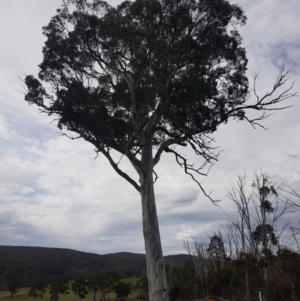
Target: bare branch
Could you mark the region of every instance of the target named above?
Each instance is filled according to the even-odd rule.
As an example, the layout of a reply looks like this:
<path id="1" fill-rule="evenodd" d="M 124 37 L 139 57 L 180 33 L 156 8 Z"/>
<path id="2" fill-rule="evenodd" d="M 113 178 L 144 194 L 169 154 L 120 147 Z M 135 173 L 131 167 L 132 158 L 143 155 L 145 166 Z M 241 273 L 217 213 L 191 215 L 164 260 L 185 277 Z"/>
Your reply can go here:
<path id="1" fill-rule="evenodd" d="M 185 135 L 184 137 L 172 139 L 170 139 L 161 144 L 161 145 L 158 150 L 154 158 L 153 162 L 153 166 L 155 166 L 159 161 L 162 153 L 168 149 L 168 147 L 174 144 L 179 144 L 186 140 L 187 137 Z"/>
<path id="2" fill-rule="evenodd" d="M 200 175 L 207 176 L 208 173 L 211 167 L 211 165 L 209 169 L 206 174 L 199 171 L 207 164 L 205 162 L 200 168 L 196 169 L 194 168 L 192 164 L 188 164 L 186 159 L 177 152 L 175 150 L 168 148 L 166 148 L 165 151 L 168 152 L 173 153 L 175 156 L 177 162 L 180 167 L 184 168 L 185 173 L 191 176 L 192 179 L 197 183 L 199 187 L 202 191 L 204 195 L 210 199 L 214 205 L 217 205 L 218 202 L 220 202 L 220 200 L 215 200 L 211 198 L 211 192 L 208 194 L 207 194 L 202 185 L 194 176 L 190 171 L 194 172 Z"/>
<path id="3" fill-rule="evenodd" d="M 70 139 L 73 140 L 81 139 L 83 137 L 79 135 L 75 137 L 68 134 L 64 132 L 59 132 L 58 134 L 61 136 L 65 136 Z"/>
<path id="4" fill-rule="evenodd" d="M 107 158 L 109 162 L 116 172 L 131 184 L 132 184 L 137 191 L 140 192 L 141 187 L 130 177 L 120 169 L 116 163 L 115 163 L 110 155 L 109 151 L 110 150 L 106 151 L 102 148 L 98 150 Z"/>

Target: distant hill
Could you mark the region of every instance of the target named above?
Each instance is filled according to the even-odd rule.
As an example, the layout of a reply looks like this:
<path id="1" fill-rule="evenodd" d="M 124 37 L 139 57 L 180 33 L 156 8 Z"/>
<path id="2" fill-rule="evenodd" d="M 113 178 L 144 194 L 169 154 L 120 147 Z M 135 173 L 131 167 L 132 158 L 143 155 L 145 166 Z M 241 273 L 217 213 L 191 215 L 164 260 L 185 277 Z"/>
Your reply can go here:
<path id="1" fill-rule="evenodd" d="M 146 258 L 144 254 L 139 254 L 124 252 L 101 255 L 68 249 L 36 247 L 14 246 L 0 246 L 0 278 L 8 266 L 13 265 L 17 265 L 21 266 L 24 272 L 24 281 L 27 282 L 35 275 L 39 275 L 46 279 L 49 279 L 54 276 L 63 276 L 68 277 L 77 272 L 85 274 L 89 274 L 95 271 L 100 271 L 104 273 L 110 271 L 114 271 L 123 277 L 136 277 L 140 276 L 142 270 L 146 268 Z M 171 255 L 165 257 L 165 262 L 175 266 L 181 266 L 184 262 L 188 260 L 189 256 L 184 253 L 179 255 Z"/>

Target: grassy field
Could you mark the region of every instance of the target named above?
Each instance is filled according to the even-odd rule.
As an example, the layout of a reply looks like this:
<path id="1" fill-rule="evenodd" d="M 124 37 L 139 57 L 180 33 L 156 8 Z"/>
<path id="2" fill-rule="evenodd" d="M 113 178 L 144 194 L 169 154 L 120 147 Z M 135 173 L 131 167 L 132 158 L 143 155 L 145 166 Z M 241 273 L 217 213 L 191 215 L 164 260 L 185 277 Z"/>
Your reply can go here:
<path id="1" fill-rule="evenodd" d="M 21 288 L 18 293 L 13 296 L 13 299 L 10 299 L 10 293 L 7 291 L 0 291 L 0 301 L 2 300 L 23 301 L 33 301 L 32 297 L 29 297 L 28 294 L 29 288 Z M 71 285 L 69 285 L 69 294 L 65 295 L 60 295 L 59 300 L 60 301 L 78 301 L 80 300 L 77 295 L 74 294 L 71 289 Z M 134 286 L 138 280 L 138 278 L 125 278 L 127 279 L 123 279 L 121 280 L 127 283 L 130 282 Z M 110 300 L 112 301 L 116 300 L 116 295 L 113 293 L 111 293 L 106 295 L 106 300 Z M 50 296 L 48 292 L 46 292 L 43 298 L 44 299 L 38 298 L 37 297 L 36 301 L 50 300 Z M 82 300 L 86 301 L 93 301 L 93 296 L 90 292 L 85 299 Z M 129 299 L 134 300 L 135 298 L 135 292 L 133 292 L 129 297 Z M 96 299 L 101 296 L 100 295 L 99 293 L 96 297 Z"/>
<path id="2" fill-rule="evenodd" d="M 140 278 L 126 278 L 121 280 L 126 283 L 131 283 L 133 286 L 134 287 L 139 279 Z"/>

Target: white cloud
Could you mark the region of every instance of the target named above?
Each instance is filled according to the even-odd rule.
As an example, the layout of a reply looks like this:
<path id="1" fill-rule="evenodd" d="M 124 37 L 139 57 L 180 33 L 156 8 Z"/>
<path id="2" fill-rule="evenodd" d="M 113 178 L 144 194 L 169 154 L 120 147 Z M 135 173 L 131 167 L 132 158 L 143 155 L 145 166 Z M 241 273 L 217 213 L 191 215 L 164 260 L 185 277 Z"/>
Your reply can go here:
<path id="1" fill-rule="evenodd" d="M 164 205 L 165 210 L 175 209 L 179 207 L 180 207 L 180 209 L 183 207 L 187 207 L 191 205 L 196 201 L 198 196 L 199 190 L 194 188 L 188 187 L 183 187 L 179 189 L 174 187 L 174 192 L 168 195 L 166 195 L 166 199 L 164 201 L 162 200 L 158 197 L 157 198 L 159 201 L 163 201 Z"/>
<path id="2" fill-rule="evenodd" d="M 10 140 L 12 137 L 16 136 L 16 133 L 8 128 L 10 127 L 6 121 L 4 116 L 0 114 L 0 140 L 2 139 L 8 141 L 6 140 Z"/>

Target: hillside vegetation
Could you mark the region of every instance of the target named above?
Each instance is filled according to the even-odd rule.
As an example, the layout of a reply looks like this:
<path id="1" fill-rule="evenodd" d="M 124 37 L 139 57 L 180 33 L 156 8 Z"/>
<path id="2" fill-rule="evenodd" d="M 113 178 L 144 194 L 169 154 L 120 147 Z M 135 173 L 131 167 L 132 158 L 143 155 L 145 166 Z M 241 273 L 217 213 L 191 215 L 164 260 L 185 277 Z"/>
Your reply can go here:
<path id="1" fill-rule="evenodd" d="M 3 283 L 3 275 L 5 271 L 9 266 L 14 265 L 20 266 L 23 271 L 23 285 L 30 285 L 29 280 L 37 274 L 47 281 L 56 276 L 69 278 L 75 273 L 79 273 L 87 275 L 96 272 L 106 273 L 112 271 L 116 272 L 123 278 L 140 277 L 142 270 L 146 268 L 146 259 L 144 254 L 139 254 L 123 252 L 101 255 L 67 249 L 36 247 L 14 246 L 0 246 L 0 287 Z M 188 255 L 183 254 L 181 255 L 171 255 L 165 257 L 166 263 L 170 263 L 175 266 L 182 266 L 185 261 L 189 259 Z"/>

